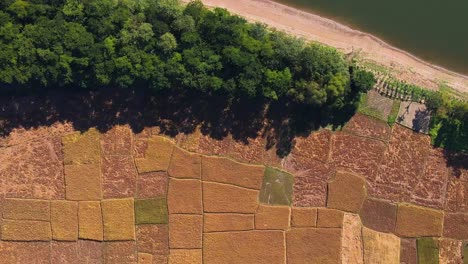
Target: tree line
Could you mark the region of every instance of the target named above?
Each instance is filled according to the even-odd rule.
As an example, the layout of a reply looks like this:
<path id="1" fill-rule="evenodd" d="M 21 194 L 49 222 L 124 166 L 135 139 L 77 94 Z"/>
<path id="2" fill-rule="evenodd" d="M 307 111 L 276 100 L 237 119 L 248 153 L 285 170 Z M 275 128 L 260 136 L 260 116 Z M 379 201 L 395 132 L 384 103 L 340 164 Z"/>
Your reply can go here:
<path id="1" fill-rule="evenodd" d="M 355 101 L 356 95 L 369 89 L 375 81 L 372 74 L 354 67 L 344 59 L 342 54 L 332 48 L 314 43 L 309 43 L 283 33 L 267 29 L 264 25 L 251 23 L 220 8 L 208 10 L 199 0 L 182 6 L 177 0 L 28 0 L 5 0 L 0 2 L 0 82 L 14 88 L 31 89 L 66 89 L 70 88 L 87 89 L 110 86 L 123 88 L 144 87 L 156 92 L 165 90 L 196 91 L 207 95 L 220 94 L 233 97 L 261 98 L 274 101 L 283 99 L 294 103 L 322 107 L 338 108 Z"/>

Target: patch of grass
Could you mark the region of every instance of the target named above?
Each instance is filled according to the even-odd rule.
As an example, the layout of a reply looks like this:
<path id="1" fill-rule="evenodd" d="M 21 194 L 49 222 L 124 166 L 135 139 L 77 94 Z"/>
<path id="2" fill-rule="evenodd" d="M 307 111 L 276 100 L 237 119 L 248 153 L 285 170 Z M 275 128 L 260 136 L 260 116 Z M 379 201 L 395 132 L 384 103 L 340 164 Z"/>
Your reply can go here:
<path id="1" fill-rule="evenodd" d="M 463 257 L 464 255 L 467 260 L 468 258 L 468 241 L 466 242 L 464 242 L 463 249 Z"/>
<path id="2" fill-rule="evenodd" d="M 392 109 L 388 117 L 387 122 L 390 126 L 393 126 L 395 123 L 398 116 L 400 106 L 401 102 L 400 100 L 394 100 L 393 102 Z"/>
<path id="3" fill-rule="evenodd" d="M 365 115 L 377 118 L 383 120 L 383 117 L 381 112 L 377 109 L 368 105 L 367 103 L 368 99 L 368 94 L 361 94 L 359 105 L 357 112 L 358 112 Z"/>
<path id="4" fill-rule="evenodd" d="M 432 264 L 438 264 L 439 262 L 439 248 L 438 241 L 432 238 L 418 238 L 417 241 L 417 250 L 419 263 Z"/>
<path id="5" fill-rule="evenodd" d="M 294 178 L 291 174 L 271 167 L 266 167 L 261 191 L 260 194 L 260 202 L 263 203 L 273 205 L 291 205 L 292 201 L 292 197 Z"/>
<path id="6" fill-rule="evenodd" d="M 459 92 L 461 91 L 456 90 L 445 83 L 440 83 L 439 87 L 439 91 L 441 92 L 445 92 L 456 98 L 457 98 L 463 101 L 468 101 L 468 93 L 464 92 Z"/>
<path id="7" fill-rule="evenodd" d="M 135 220 L 136 224 L 164 224 L 168 223 L 168 216 L 167 203 L 166 198 L 156 198 L 152 199 L 141 199 L 135 200 Z"/>
<path id="8" fill-rule="evenodd" d="M 374 71 L 379 72 L 386 74 L 390 73 L 390 70 L 386 67 L 381 65 L 374 62 L 369 61 L 364 59 L 357 59 L 358 63 L 364 67 Z"/>
<path id="9" fill-rule="evenodd" d="M 366 93 L 362 93 L 364 94 L 361 94 L 359 104 L 359 106 L 358 110 L 367 105 L 368 98 L 368 94 Z"/>

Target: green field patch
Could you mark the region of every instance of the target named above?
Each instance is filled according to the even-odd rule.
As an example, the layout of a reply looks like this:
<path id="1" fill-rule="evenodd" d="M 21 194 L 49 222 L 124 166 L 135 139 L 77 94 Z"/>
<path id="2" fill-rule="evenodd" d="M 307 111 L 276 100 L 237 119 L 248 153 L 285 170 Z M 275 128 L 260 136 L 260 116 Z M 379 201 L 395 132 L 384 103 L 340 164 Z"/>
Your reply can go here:
<path id="1" fill-rule="evenodd" d="M 419 263 L 432 264 L 438 264 L 439 262 L 439 244 L 437 240 L 432 238 L 418 238 L 417 241 L 417 249 L 418 261 Z"/>
<path id="2" fill-rule="evenodd" d="M 387 123 L 391 126 L 393 126 L 395 123 L 397 119 L 400 107 L 401 101 L 399 100 L 394 100 L 393 102 L 391 111 L 387 118 Z"/>
<path id="3" fill-rule="evenodd" d="M 468 264 L 468 241 L 464 243 L 463 248 L 464 264 Z"/>
<path id="4" fill-rule="evenodd" d="M 359 106 L 357 111 L 362 114 L 376 118 L 387 122 L 387 118 L 391 115 L 392 109 L 394 103 L 392 99 L 386 97 L 381 95 L 375 90 L 371 90 L 366 94 L 361 94 Z"/>
<path id="5" fill-rule="evenodd" d="M 168 223 L 168 214 L 167 203 L 166 198 L 156 198 L 152 199 L 141 199 L 135 200 L 135 218 L 136 224 L 164 224 Z"/>
<path id="6" fill-rule="evenodd" d="M 276 205 L 291 205 L 292 201 L 293 185 L 294 181 L 294 177 L 290 174 L 286 172 L 270 167 L 266 167 L 262 187 L 260 193 L 260 202 L 265 204 Z"/>

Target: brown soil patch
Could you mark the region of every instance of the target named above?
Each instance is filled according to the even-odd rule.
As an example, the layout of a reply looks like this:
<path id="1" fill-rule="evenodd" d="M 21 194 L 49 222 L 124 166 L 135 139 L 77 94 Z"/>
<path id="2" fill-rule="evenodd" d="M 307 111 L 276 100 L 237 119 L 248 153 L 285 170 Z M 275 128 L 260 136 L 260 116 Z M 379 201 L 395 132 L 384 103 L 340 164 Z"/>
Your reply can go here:
<path id="1" fill-rule="evenodd" d="M 432 236 L 437 237 L 442 235 L 443 213 L 444 212 L 428 208 L 407 204 L 398 204 L 397 217 L 395 232 L 396 233 L 403 237 L 423 237 Z"/>
<path id="2" fill-rule="evenodd" d="M 311 134 L 307 137 L 300 137 L 296 139 L 296 143 L 290 155 L 294 157 L 294 159 L 298 164 L 305 165 L 309 162 L 310 159 L 313 159 L 324 162 L 327 162 L 329 156 L 331 140 L 332 132 L 329 130 L 324 129 L 317 132 Z"/>
<path id="3" fill-rule="evenodd" d="M 321 162 L 313 160 L 308 161 L 307 165 L 297 163 L 294 157 L 288 157 L 283 165 L 285 169 L 293 173 L 294 177 L 293 196 L 293 205 L 299 207 L 320 206 L 322 207 L 326 205 L 327 183 L 330 178 L 335 174 L 335 168 L 331 165 L 325 164 Z"/>
<path id="4" fill-rule="evenodd" d="M 401 249 L 400 254 L 400 261 L 401 263 L 410 264 L 418 264 L 417 253 L 416 239 L 402 238 L 400 244 Z"/>
<path id="5" fill-rule="evenodd" d="M 395 204 L 385 201 L 373 199 L 365 199 L 362 209 L 359 214 L 361 218 L 363 225 L 367 227 L 376 231 L 389 233 L 394 232 L 395 228 L 397 211 L 397 207 Z"/>
<path id="6" fill-rule="evenodd" d="M 2 224 L 1 231 L 1 237 L 3 240 L 20 241 L 47 241 L 51 240 L 52 236 L 51 231 L 51 226 L 49 222 L 42 221 L 20 220 L 4 220 Z"/>
<path id="7" fill-rule="evenodd" d="M 61 143 L 59 138 L 49 138 L 42 140 L 36 141 L 1 149 L 0 154 L 0 193 L 6 194 L 6 197 L 19 198 L 56 199 L 61 199 L 65 198 L 65 187 L 63 171 L 63 158 L 61 148 Z"/>
<path id="8" fill-rule="evenodd" d="M 51 241 L 50 252 L 51 255 L 50 258 L 51 263 L 60 263 L 79 264 L 79 257 L 77 247 L 78 244 L 74 242 L 57 242 L 53 241 L 52 243 Z"/>
<path id="9" fill-rule="evenodd" d="M 358 215 L 350 214 L 345 214 L 343 221 L 342 238 L 342 263 L 364 264 L 362 232 L 362 225 L 360 219 Z"/>
<path id="10" fill-rule="evenodd" d="M 463 244 L 462 241 L 447 239 L 444 238 L 439 240 L 439 259 L 440 263 L 463 263 L 463 255 L 462 248 Z"/>
<path id="11" fill-rule="evenodd" d="M 103 240 L 103 224 L 101 207 L 101 203 L 96 201 L 87 201 L 85 202 L 79 202 L 78 217 L 79 215 L 79 238 L 84 239 L 96 240 L 101 241 Z"/>
<path id="12" fill-rule="evenodd" d="M 3 203 L 3 219 L 22 220 L 31 220 L 50 221 L 50 202 L 45 200 L 19 199 L 5 199 Z"/>
<path id="13" fill-rule="evenodd" d="M 332 155 L 332 159 L 337 169 L 342 168 L 345 170 L 356 174 L 365 176 L 369 182 L 373 182 L 374 179 L 386 148 L 386 144 L 378 140 L 368 139 L 343 133 L 337 133 L 333 135 Z"/>
<path id="14" fill-rule="evenodd" d="M 241 141 L 235 140 L 231 143 L 228 155 L 229 156 L 239 161 L 247 163 L 263 163 L 265 159 L 264 157 L 266 153 L 266 140 L 260 135 L 254 136 L 256 137 L 246 139 Z"/>
<path id="15" fill-rule="evenodd" d="M 343 224 L 344 212 L 338 210 L 332 209 L 322 208 L 318 208 L 317 221 L 317 227 L 336 228 L 341 228 Z"/>
<path id="16" fill-rule="evenodd" d="M 135 162 L 139 173 L 142 173 L 156 171 L 165 171 L 168 169 L 172 152 L 174 146 L 173 142 L 168 139 L 164 137 L 158 136 L 153 136 L 148 138 L 146 144 L 142 149 L 143 153 L 143 157 L 135 158 Z"/>
<path id="17" fill-rule="evenodd" d="M 387 123 L 381 120 L 371 117 L 366 116 L 361 114 L 355 114 L 351 119 L 346 125 L 343 130 L 349 133 L 361 136 L 374 138 L 384 140 L 388 140 L 391 134 L 391 129 Z"/>
<path id="18" fill-rule="evenodd" d="M 182 180 L 176 179 L 171 179 L 169 182 L 169 188 L 167 200 L 168 204 L 168 210 L 169 214 L 185 213 L 190 214 L 203 214 L 202 203 L 202 186 L 200 180 L 194 180 L 186 179 Z"/>
<path id="19" fill-rule="evenodd" d="M 418 200 L 418 196 L 413 192 L 420 181 L 425 169 L 425 165 L 430 152 L 429 137 L 412 131 L 397 125 L 395 125 L 393 129 L 392 135 L 389 146 L 382 158 L 382 163 L 377 174 L 375 181 L 371 181 L 372 187 L 370 191 L 371 196 L 394 201 L 403 201 L 408 202 Z M 422 198 L 418 204 L 425 205 Z M 436 189 L 431 191 L 438 191 Z"/>
<path id="20" fill-rule="evenodd" d="M 396 236 L 392 234 L 383 233 L 377 232 L 367 228 L 363 228 L 362 234 L 363 232 L 364 255 L 364 259 L 365 263 L 377 263 L 396 264 L 400 264 L 400 239 Z"/>
<path id="21" fill-rule="evenodd" d="M 312 227 L 316 226 L 317 216 L 317 209 L 315 208 L 306 208 L 294 207 L 292 208 L 291 221 L 291 226 L 294 227 Z"/>
<path id="22" fill-rule="evenodd" d="M 153 255 L 145 253 L 138 253 L 138 264 L 152 264 L 153 262 Z"/>
<path id="23" fill-rule="evenodd" d="M 166 196 L 168 183 L 168 177 L 166 172 L 149 172 L 151 173 L 146 173 L 138 175 L 137 183 L 137 187 L 136 198 L 145 198 L 164 197 Z"/>
<path id="24" fill-rule="evenodd" d="M 7 137 L 0 137 L 0 147 L 10 147 L 16 145 L 24 144 L 26 142 L 30 142 L 53 138 L 59 138 L 65 134 L 68 134 L 74 131 L 72 124 L 68 122 L 60 123 L 62 122 L 56 122 L 49 125 L 30 128 L 22 128 L 24 127 L 13 128 Z"/>
<path id="25" fill-rule="evenodd" d="M 100 165 L 98 162 L 97 164 L 89 164 L 69 165 L 65 165 L 65 172 L 66 194 L 66 198 L 69 200 L 83 201 L 96 200 L 102 200 L 101 174 L 101 170 Z"/>
<path id="26" fill-rule="evenodd" d="M 45 264 L 50 263 L 50 243 L 42 242 L 12 242 L 0 241 L 0 259 L 5 263 L 30 263 Z"/>
<path id="27" fill-rule="evenodd" d="M 229 135 L 220 140 L 216 139 L 214 139 L 206 135 L 201 135 L 200 139 L 199 140 L 199 145 L 198 152 L 201 154 L 209 155 L 228 156 L 229 151 L 233 141 L 232 137 Z"/>
<path id="28" fill-rule="evenodd" d="M 202 159 L 202 177 L 204 181 L 209 181 L 232 184 L 238 186 L 260 190 L 265 168 L 264 166 L 242 164 L 228 158 L 216 157 L 208 157 L 204 156 Z"/>
<path id="29" fill-rule="evenodd" d="M 310 261 L 310 263 L 341 263 L 341 230 L 337 228 L 299 228 L 297 229 L 292 229 L 286 233 L 287 255 L 287 263 L 295 264 L 296 263 L 306 263 Z"/>
<path id="30" fill-rule="evenodd" d="M 169 264 L 202 264 L 202 250 L 194 249 L 174 249 L 170 251 Z"/>
<path id="31" fill-rule="evenodd" d="M 101 135 L 101 140 L 100 140 L 102 152 L 105 156 L 112 155 L 132 155 L 133 134 L 129 126 L 115 126 L 105 133 Z"/>
<path id="32" fill-rule="evenodd" d="M 76 241 L 78 238 L 78 202 L 62 201 L 58 200 L 56 201 L 51 201 L 51 210 L 50 221 L 51 221 L 53 240 L 69 241 Z"/>
<path id="33" fill-rule="evenodd" d="M 186 151 L 180 148 L 176 147 L 175 146 L 172 156 L 169 168 L 168 173 L 171 177 L 180 178 L 191 178 L 200 179 L 201 175 L 201 159 L 200 155 Z"/>
<path id="34" fill-rule="evenodd" d="M 137 225 L 136 229 L 137 247 L 139 252 L 142 252 L 157 255 L 169 255 L 169 230 L 168 225 L 152 225 Z"/>
<path id="35" fill-rule="evenodd" d="M 450 214 L 445 214 L 443 227 L 444 229 L 443 233 L 445 237 L 447 237 L 457 239 L 468 239 L 468 215 L 466 214 L 456 214 L 448 213 Z"/>
<path id="36" fill-rule="evenodd" d="M 462 181 L 455 178 L 451 177 L 448 184 L 447 188 L 446 199 L 446 210 L 452 212 L 468 213 L 468 181 Z"/>
<path id="37" fill-rule="evenodd" d="M 199 127 L 196 127 L 192 133 L 179 133 L 176 137 L 178 146 L 189 151 L 193 152 L 197 152 L 199 148 L 199 145 L 201 134 Z"/>
<path id="38" fill-rule="evenodd" d="M 253 260 L 259 264 L 281 264 L 285 263 L 286 256 L 285 255 L 284 232 L 280 231 L 244 231 L 242 232 L 231 232 L 209 233 L 204 233 L 203 246 L 203 259 L 205 264 L 230 263 L 249 263 Z"/>
<path id="39" fill-rule="evenodd" d="M 106 242 L 104 245 L 104 263 L 136 263 L 137 259 L 136 246 L 135 241 L 129 241 L 125 242 Z"/>
<path id="40" fill-rule="evenodd" d="M 203 197 L 204 211 L 214 213 L 255 213 L 258 206 L 258 199 L 259 191 L 247 189 L 235 186 L 224 184 L 203 182 Z"/>
<path id="41" fill-rule="evenodd" d="M 335 176 L 328 184 L 328 190 L 327 207 L 337 209 L 344 211 L 352 212 L 356 213 L 360 211 L 363 203 L 367 195 L 365 179 L 358 176 L 348 173 L 342 172 L 338 172 Z"/>
<path id="42" fill-rule="evenodd" d="M 191 215 L 175 214 L 169 216 L 169 245 L 171 249 L 193 249 L 202 248 L 203 216 L 199 215 Z"/>
<path id="43" fill-rule="evenodd" d="M 255 215 L 255 228 L 259 230 L 285 230 L 289 228 L 290 224 L 290 214 L 291 212 L 290 207 L 284 206 L 272 206 L 260 205 Z"/>
<path id="44" fill-rule="evenodd" d="M 105 156 L 102 160 L 102 176 L 103 194 L 104 198 L 121 198 L 134 197 L 136 189 L 137 173 L 132 156 Z"/>
<path id="45" fill-rule="evenodd" d="M 89 240 L 80 240 L 76 243 L 78 243 L 78 255 L 80 256 L 80 260 L 81 260 L 85 263 L 96 263 L 96 264 L 101 262 L 103 258 L 103 243 Z"/>
<path id="46" fill-rule="evenodd" d="M 431 147 L 429 153 L 424 173 L 420 177 L 415 187 L 412 191 L 412 197 L 411 201 L 418 204 L 439 209 L 443 209 L 445 200 L 445 196 L 448 179 L 448 171 L 447 162 L 444 157 L 443 150 L 434 148 Z"/>
<path id="47" fill-rule="evenodd" d="M 135 223 L 134 202 L 133 198 L 128 198 L 126 199 L 114 199 L 104 200 L 101 202 L 103 219 L 104 235 L 104 240 L 110 241 L 115 240 L 135 240 Z"/>
<path id="48" fill-rule="evenodd" d="M 210 232 L 233 231 L 245 231 L 254 229 L 254 215 L 242 214 L 235 214 L 229 213 L 223 214 L 209 213 L 205 213 L 204 216 L 204 232 Z"/>
<path id="49" fill-rule="evenodd" d="M 98 131 L 94 129 L 91 129 L 84 133 L 76 132 L 66 135 L 62 137 L 62 141 L 64 157 L 64 164 L 68 165 L 75 164 L 92 164 L 99 163 L 100 159 L 100 135 Z"/>

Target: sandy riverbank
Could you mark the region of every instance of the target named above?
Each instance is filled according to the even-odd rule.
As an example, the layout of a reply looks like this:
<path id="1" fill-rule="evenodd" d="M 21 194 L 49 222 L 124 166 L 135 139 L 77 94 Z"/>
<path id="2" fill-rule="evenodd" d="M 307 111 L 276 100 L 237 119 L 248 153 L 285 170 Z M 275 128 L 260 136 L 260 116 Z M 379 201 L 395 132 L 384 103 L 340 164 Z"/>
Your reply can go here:
<path id="1" fill-rule="evenodd" d="M 436 89 L 440 82 L 444 82 L 456 90 L 463 92 L 468 92 L 468 77 L 429 63 L 422 60 L 404 51 L 398 49 L 371 35 L 355 30 L 331 20 L 268 0 L 201 0 L 206 6 L 227 8 L 230 12 L 243 16 L 249 20 L 264 23 L 276 29 L 288 32 L 301 37 L 335 47 L 346 53 L 353 52 L 358 52 L 361 59 L 389 68 L 396 78 L 429 88 Z M 182 0 L 187 2 L 190 0 Z"/>

